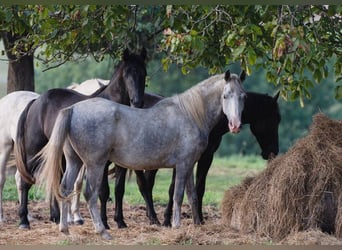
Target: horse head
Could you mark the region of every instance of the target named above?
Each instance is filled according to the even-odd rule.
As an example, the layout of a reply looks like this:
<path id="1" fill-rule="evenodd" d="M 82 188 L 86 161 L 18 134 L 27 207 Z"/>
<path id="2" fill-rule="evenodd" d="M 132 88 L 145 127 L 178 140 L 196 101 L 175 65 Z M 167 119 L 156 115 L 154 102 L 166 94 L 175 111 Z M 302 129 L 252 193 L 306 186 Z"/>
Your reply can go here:
<path id="1" fill-rule="evenodd" d="M 280 115 L 277 101 L 279 96 L 279 92 L 273 97 L 268 97 L 266 102 L 262 104 L 262 114 L 260 111 L 258 115 L 259 117 L 254 119 L 254 121 L 250 123 L 250 127 L 251 131 L 255 136 L 262 150 L 261 155 L 265 160 L 274 158 L 278 153 L 279 149 L 278 128 L 280 123 L 281 117 Z M 261 105 L 260 103 L 249 103 L 248 97 L 245 104 L 245 105 L 252 106 Z"/>
<path id="2" fill-rule="evenodd" d="M 241 120 L 241 116 L 244 105 L 246 94 L 243 88 L 242 83 L 245 79 L 246 75 L 244 70 L 239 76 L 235 74 L 231 74 L 229 70 L 225 74 L 224 78 L 226 82 L 223 92 L 222 97 L 223 112 L 227 117 L 229 130 L 233 133 L 238 133 L 242 124 Z"/>
<path id="3" fill-rule="evenodd" d="M 128 49 L 124 51 L 122 63 L 122 75 L 129 98 L 130 104 L 135 107 L 141 108 L 144 103 L 145 82 L 147 73 L 145 63 L 147 55 L 145 48 L 144 47 L 139 55 L 130 53 Z"/>

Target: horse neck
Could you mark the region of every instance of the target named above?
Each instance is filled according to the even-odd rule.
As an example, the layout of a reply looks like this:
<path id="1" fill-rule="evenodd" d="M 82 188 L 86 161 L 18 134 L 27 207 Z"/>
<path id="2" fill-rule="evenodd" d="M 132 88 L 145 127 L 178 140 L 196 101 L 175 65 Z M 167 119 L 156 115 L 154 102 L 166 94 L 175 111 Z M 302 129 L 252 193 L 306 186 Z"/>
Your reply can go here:
<path id="1" fill-rule="evenodd" d="M 222 76 L 222 80 L 214 82 L 208 81 L 204 81 L 193 87 L 179 96 L 180 108 L 189 116 L 195 121 L 199 128 L 203 132 L 209 133 L 218 121 L 220 117 L 222 109 L 221 100 L 221 96 L 225 83 Z"/>
<path id="2" fill-rule="evenodd" d="M 108 85 L 104 88 L 102 92 L 98 94 L 98 97 L 100 97 L 111 100 L 118 103 L 125 104 L 129 105 L 129 98 L 126 87 L 125 82 L 122 75 L 122 65 L 119 65 L 119 66 L 114 73 Z"/>

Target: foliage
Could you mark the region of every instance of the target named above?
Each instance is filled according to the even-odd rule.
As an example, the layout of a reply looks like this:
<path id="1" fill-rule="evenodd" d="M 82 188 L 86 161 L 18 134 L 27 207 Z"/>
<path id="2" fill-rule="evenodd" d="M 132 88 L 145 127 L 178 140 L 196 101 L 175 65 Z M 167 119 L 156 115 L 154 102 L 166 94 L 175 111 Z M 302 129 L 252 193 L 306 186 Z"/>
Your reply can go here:
<path id="1" fill-rule="evenodd" d="M 242 66 L 250 75 L 254 64 L 256 68 L 263 67 L 266 71 L 266 77 L 268 81 L 273 83 L 282 90 L 282 96 L 287 100 L 299 99 L 302 106 L 304 97 L 311 98 L 309 90 L 314 82 L 318 83 L 329 75 L 327 63 L 335 54 L 338 59 L 333 67 L 337 80 L 341 80 L 341 74 L 342 32 L 341 27 L 342 19 L 342 6 L 262 6 L 254 5 L 252 6 L 191 6 L 169 7 L 169 25 L 168 36 L 164 37 L 164 48 L 171 54 L 162 61 L 166 68 L 170 60 L 182 64 L 184 72 L 200 64 L 209 69 L 213 73 L 222 70 L 222 66 L 238 60 Z M 335 94 L 337 98 L 341 98 L 341 86 L 337 86 Z M 305 70 L 312 73 L 314 81 L 305 76 Z"/>
<path id="2" fill-rule="evenodd" d="M 68 61 L 75 61 L 90 55 L 100 62 L 107 54 L 117 59 L 122 50 L 126 47 L 134 48 L 147 47 L 152 57 L 163 52 L 161 60 L 166 71 L 173 62 L 180 66 L 184 74 L 198 66 L 209 69 L 209 73 L 221 72 L 227 64 L 238 62 L 250 75 L 253 68 L 265 68 L 267 82 L 271 82 L 281 90 L 283 98 L 290 100 L 298 99 L 303 107 L 305 98 L 311 98 L 311 88 L 332 73 L 327 69 L 327 63 L 334 55 L 337 59 L 333 70 L 336 80 L 340 82 L 342 69 L 341 27 L 342 19 L 342 6 L 282 5 L 220 5 L 214 6 L 192 5 L 145 6 L 129 5 L 56 5 L 47 6 L 36 5 L 0 7 L 1 31 L 13 32 L 20 35 L 26 34 L 24 38 L 18 40 L 13 49 L 18 55 L 36 52 L 36 57 L 44 62 L 47 68 L 56 67 Z M 335 85 L 335 98 L 342 98 L 342 85 Z M 314 77 L 307 77 L 306 72 Z"/>

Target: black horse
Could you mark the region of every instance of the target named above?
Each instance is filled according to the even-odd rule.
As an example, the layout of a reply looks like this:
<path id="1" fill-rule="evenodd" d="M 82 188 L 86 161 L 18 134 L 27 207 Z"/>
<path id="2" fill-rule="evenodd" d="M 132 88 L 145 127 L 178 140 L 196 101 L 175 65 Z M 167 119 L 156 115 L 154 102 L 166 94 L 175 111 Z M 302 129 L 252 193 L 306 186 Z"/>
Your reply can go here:
<path id="1" fill-rule="evenodd" d="M 279 96 L 279 92 L 273 97 L 264 94 L 260 94 L 251 92 L 247 92 L 247 96 L 244 109 L 242 113 L 242 124 L 250 124 L 251 131 L 256 138 L 262 150 L 261 154 L 264 159 L 270 159 L 277 155 L 279 150 L 278 133 L 278 129 L 281 118 L 277 101 Z M 198 206 L 201 223 L 203 221 L 202 204 L 205 188 L 206 177 L 212 162 L 214 154 L 219 146 L 223 135 L 230 131 L 227 127 L 227 119 L 223 114 L 221 119 L 210 133 L 207 147 L 197 163 L 196 180 L 196 188 L 198 196 Z M 152 189 L 154 185 L 155 177 L 157 170 L 151 171 L 135 171 L 137 178 L 139 189 L 146 203 L 148 216 L 151 224 L 160 224 L 155 212 L 153 205 Z M 127 227 L 123 217 L 122 206 L 122 201 L 125 189 L 125 178 L 127 169 L 116 166 L 115 171 L 116 180 L 115 183 L 115 213 L 114 218 L 119 228 Z M 172 214 L 173 199 L 175 170 L 174 170 L 171 184 L 169 190 L 169 202 L 164 214 L 164 221 L 163 225 L 167 226 L 171 225 L 170 221 Z M 145 104 L 144 108 L 151 107 L 163 97 L 145 93 L 144 100 Z M 104 177 L 104 184 L 103 188 L 108 185 L 108 179 Z M 106 219 L 106 215 L 102 214 L 102 220 Z M 106 211 L 101 210 L 103 214 Z"/>
<path id="2" fill-rule="evenodd" d="M 47 143 L 49 139 L 59 110 L 83 100 L 95 97 L 100 97 L 114 101 L 126 105 L 132 105 L 139 108 L 143 106 L 144 90 L 145 92 L 146 67 L 145 63 L 147 50 L 143 49 L 140 55 L 132 54 L 127 50 L 124 51 L 122 60 L 116 68 L 114 73 L 108 85 L 101 88 L 93 94 L 89 96 L 83 95 L 70 89 L 51 89 L 41 95 L 35 100 L 28 105 L 19 118 L 15 145 L 16 161 L 17 167 L 21 175 L 21 199 L 19 212 L 21 228 L 29 228 L 29 222 L 27 216 L 28 191 L 35 181 L 33 177 L 40 163 L 33 158 Z M 50 206 L 50 210 L 51 220 L 58 223 L 60 218 L 57 201 L 53 198 L 53 202 Z M 106 206 L 107 196 L 102 203 Z M 100 201 L 104 197 L 100 195 Z M 84 222 L 80 221 L 81 225 Z"/>

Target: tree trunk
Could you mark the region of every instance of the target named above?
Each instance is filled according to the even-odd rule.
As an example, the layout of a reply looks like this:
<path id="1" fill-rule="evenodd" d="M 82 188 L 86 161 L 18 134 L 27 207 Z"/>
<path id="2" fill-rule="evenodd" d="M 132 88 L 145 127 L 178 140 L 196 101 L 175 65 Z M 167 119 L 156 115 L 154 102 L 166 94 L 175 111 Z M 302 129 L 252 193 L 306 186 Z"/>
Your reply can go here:
<path id="1" fill-rule="evenodd" d="M 1 35 L 3 39 L 6 52 L 9 62 L 7 82 L 7 94 L 14 91 L 21 90 L 34 91 L 34 59 L 33 55 L 25 55 L 19 58 L 16 57 L 11 51 L 14 43 L 20 36 L 13 35 L 9 32 L 2 32 Z"/>

